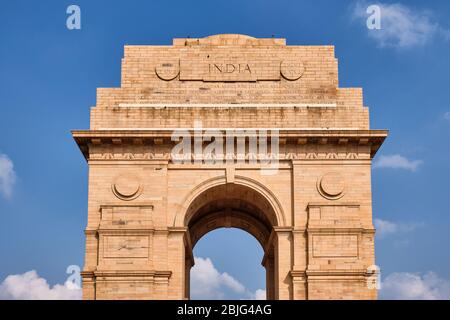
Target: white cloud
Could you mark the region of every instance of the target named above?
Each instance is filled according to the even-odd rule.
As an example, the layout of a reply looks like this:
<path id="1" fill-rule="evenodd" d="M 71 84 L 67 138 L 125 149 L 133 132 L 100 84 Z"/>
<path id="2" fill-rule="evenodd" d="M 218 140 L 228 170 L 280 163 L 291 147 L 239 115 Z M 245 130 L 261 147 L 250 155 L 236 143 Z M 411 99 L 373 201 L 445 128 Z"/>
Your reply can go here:
<path id="1" fill-rule="evenodd" d="M 7 155 L 0 153 L 0 193 L 6 198 L 10 198 L 12 194 L 12 189 L 16 179 L 16 176 L 13 163 Z"/>
<path id="2" fill-rule="evenodd" d="M 408 170 L 413 172 L 417 170 L 419 166 L 423 164 L 423 160 L 410 160 L 400 155 L 380 155 L 374 163 L 374 168 L 386 168 L 401 169 Z"/>
<path id="3" fill-rule="evenodd" d="M 449 31 L 441 27 L 438 22 L 434 21 L 432 12 L 428 10 L 414 9 L 399 3 L 388 4 L 376 2 L 358 1 L 353 9 L 353 17 L 358 19 L 364 21 L 364 25 L 369 15 L 366 11 L 369 5 L 378 5 L 381 10 L 381 29 L 367 29 L 369 37 L 373 39 L 382 47 L 408 48 L 425 45 L 436 36 L 440 36 L 446 40 L 449 40 Z"/>
<path id="4" fill-rule="evenodd" d="M 380 299 L 399 300 L 434 300 L 443 299 L 447 300 L 450 299 L 450 281 L 439 277 L 438 275 L 433 272 L 429 272 L 424 274 L 412 273 L 395 273 L 391 274 L 382 282 L 379 294 Z"/>
<path id="5" fill-rule="evenodd" d="M 8 276 L 0 285 L 0 299 L 11 300 L 80 300 L 82 295 L 80 288 L 74 286 L 73 282 L 67 282 L 63 285 L 57 284 L 51 288 L 45 279 L 38 276 L 37 272 L 33 270 L 22 274 Z"/>
<path id="6" fill-rule="evenodd" d="M 254 295 L 254 300 L 266 300 L 266 290 L 259 289 L 257 290 L 256 291 Z"/>
<path id="7" fill-rule="evenodd" d="M 394 223 L 389 221 L 378 219 L 374 219 L 374 223 L 375 227 L 377 230 L 377 236 L 383 237 L 390 234 L 395 234 L 397 231 L 397 225 Z"/>
<path id="8" fill-rule="evenodd" d="M 377 231 L 377 236 L 381 238 L 391 235 L 410 232 L 414 231 L 417 228 L 421 226 L 421 224 L 405 223 L 397 223 L 385 220 L 379 219 L 374 219 L 374 224 Z"/>
<path id="9" fill-rule="evenodd" d="M 229 290 L 233 293 L 238 295 L 242 299 L 252 299 L 261 300 L 265 299 L 265 290 L 259 289 L 254 293 L 249 290 L 240 282 L 226 272 L 220 273 L 215 267 L 211 260 L 208 258 L 195 257 L 195 264 L 191 271 L 191 277 L 190 281 L 191 285 L 191 299 L 226 299 L 226 291 Z"/>

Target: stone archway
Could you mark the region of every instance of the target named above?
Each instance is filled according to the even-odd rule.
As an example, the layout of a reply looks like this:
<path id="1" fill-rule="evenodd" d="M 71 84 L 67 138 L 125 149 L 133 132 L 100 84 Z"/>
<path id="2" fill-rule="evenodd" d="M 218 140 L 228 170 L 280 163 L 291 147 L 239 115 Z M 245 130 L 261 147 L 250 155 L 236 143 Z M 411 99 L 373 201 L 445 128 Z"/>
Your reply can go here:
<path id="1" fill-rule="evenodd" d="M 339 88 L 338 65 L 333 46 L 288 46 L 285 39 L 259 39 L 247 36 L 225 34 L 196 39 L 174 39 L 172 46 L 126 46 L 122 66 L 122 82 L 120 88 L 98 88 L 96 105 L 91 110 L 90 129 L 73 131 L 73 135 L 89 166 L 89 191 L 85 265 L 82 273 L 84 299 L 183 299 L 188 297 L 189 287 L 188 270 L 192 264 L 192 246 L 203 234 L 217 227 L 235 226 L 252 233 L 265 249 L 263 264 L 267 271 L 268 297 L 275 299 L 376 299 L 377 291 L 367 284 L 373 277 L 375 231 L 372 220 L 371 171 L 372 160 L 389 132 L 385 130 L 371 130 L 369 123 L 369 110 L 364 104 L 361 88 Z M 176 161 L 173 151 L 178 142 L 173 136 L 185 136 L 203 139 L 181 157 L 187 162 Z M 215 140 L 214 163 L 202 147 L 212 140 L 212 131 L 226 137 L 229 130 L 238 133 L 236 140 Z M 276 175 L 264 175 L 261 170 L 267 159 L 275 160 Z M 251 152 L 246 146 L 252 146 L 256 136 L 267 145 Z"/>
<path id="2" fill-rule="evenodd" d="M 186 241 L 185 254 L 185 298 L 189 298 L 190 284 L 190 270 L 194 263 L 192 251 L 199 239 L 209 232 L 219 228 L 237 228 L 247 232 L 257 239 L 264 251 L 264 257 L 261 263 L 266 270 L 266 293 L 267 299 L 274 299 L 278 293 L 276 289 L 277 285 L 274 273 L 274 265 L 280 262 L 274 260 L 274 254 L 275 246 L 272 235 L 273 229 L 279 225 L 275 211 L 268 200 L 259 192 L 247 186 L 229 183 L 215 186 L 205 190 L 193 200 L 187 209 L 184 222 L 188 232 L 188 241 Z"/>

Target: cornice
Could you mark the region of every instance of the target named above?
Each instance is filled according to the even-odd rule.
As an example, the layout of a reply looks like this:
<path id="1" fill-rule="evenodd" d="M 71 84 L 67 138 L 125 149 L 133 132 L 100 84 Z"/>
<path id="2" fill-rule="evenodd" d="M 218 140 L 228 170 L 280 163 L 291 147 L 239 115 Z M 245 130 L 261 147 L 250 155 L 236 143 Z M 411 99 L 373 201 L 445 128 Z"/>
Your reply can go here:
<path id="1" fill-rule="evenodd" d="M 292 144 L 297 145 L 347 145 L 370 146 L 371 159 L 376 153 L 388 135 L 388 130 L 370 130 L 348 129 L 302 129 L 280 128 L 228 128 L 234 130 L 233 137 L 251 137 L 258 134 L 258 130 L 278 130 L 278 134 L 280 145 Z M 189 133 L 194 137 L 201 133 L 192 128 L 175 128 L 171 129 L 113 129 L 91 130 L 73 130 L 72 135 L 87 160 L 90 146 L 108 145 L 153 145 L 158 146 L 175 142 L 170 141 L 175 130 L 182 130 Z M 227 128 L 220 129 L 206 128 L 202 130 L 220 130 L 225 131 Z M 328 159 L 338 159 L 331 155 Z M 268 134 L 266 139 L 270 140 L 270 134 Z M 244 130 L 245 132 L 239 133 L 239 130 Z M 289 160 L 296 160 L 294 156 Z M 312 156 L 312 161 L 317 158 Z"/>

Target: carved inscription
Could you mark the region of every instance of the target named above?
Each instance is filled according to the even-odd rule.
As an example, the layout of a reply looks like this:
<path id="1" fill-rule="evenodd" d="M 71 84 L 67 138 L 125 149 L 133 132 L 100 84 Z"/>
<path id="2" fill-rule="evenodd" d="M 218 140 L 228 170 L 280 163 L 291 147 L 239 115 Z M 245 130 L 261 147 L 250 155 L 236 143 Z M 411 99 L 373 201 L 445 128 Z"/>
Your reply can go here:
<path id="1" fill-rule="evenodd" d="M 252 72 L 249 63 L 224 63 L 226 64 L 220 63 L 212 63 L 208 64 L 208 73 L 211 74 L 224 74 L 222 73 L 229 74 L 233 73 L 244 74 L 246 73 L 251 74 Z"/>
<path id="2" fill-rule="evenodd" d="M 103 257 L 108 258 L 148 258 L 149 242 L 148 236 L 105 236 L 104 238 L 105 244 Z"/>
<path id="3" fill-rule="evenodd" d="M 282 79 L 293 81 L 297 80 L 303 75 L 304 67 L 302 63 L 292 58 L 283 61 L 279 56 L 263 56 L 251 53 L 230 57 L 229 53 L 225 54 L 220 52 L 212 54 L 207 54 L 195 52 L 187 52 L 181 54 L 180 61 L 179 76 L 179 80 L 184 81 L 227 82 L 245 82 L 268 81 L 279 81 Z M 178 69 L 171 67 L 162 67 L 166 64 L 161 63 L 158 70 L 164 71 L 170 76 L 160 75 L 160 78 L 166 79 L 175 78 L 178 74 Z"/>

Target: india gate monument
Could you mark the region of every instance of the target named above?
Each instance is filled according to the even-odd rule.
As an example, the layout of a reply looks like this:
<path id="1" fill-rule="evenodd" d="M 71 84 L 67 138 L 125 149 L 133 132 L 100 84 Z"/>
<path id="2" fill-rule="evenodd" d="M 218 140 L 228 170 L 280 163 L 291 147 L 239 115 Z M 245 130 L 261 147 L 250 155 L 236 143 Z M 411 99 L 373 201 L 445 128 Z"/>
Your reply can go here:
<path id="1" fill-rule="evenodd" d="M 202 38 L 174 39 L 172 45 L 125 46 L 120 88 L 98 88 L 96 105 L 90 111 L 90 130 L 73 130 L 73 136 L 89 165 L 88 211 L 85 264 L 82 274 L 84 299 L 190 299 L 190 271 L 194 264 L 193 249 L 202 236 L 218 228 L 239 228 L 254 236 L 263 248 L 267 299 L 377 299 L 377 289 L 371 283 L 375 272 L 374 229 L 372 221 L 371 162 L 387 135 L 387 130 L 370 130 L 368 108 L 364 106 L 362 88 L 339 88 L 338 65 L 333 46 L 290 46 L 281 38 L 255 38 L 243 35 L 220 34 Z"/>

